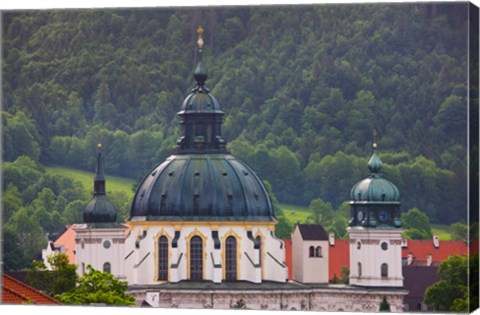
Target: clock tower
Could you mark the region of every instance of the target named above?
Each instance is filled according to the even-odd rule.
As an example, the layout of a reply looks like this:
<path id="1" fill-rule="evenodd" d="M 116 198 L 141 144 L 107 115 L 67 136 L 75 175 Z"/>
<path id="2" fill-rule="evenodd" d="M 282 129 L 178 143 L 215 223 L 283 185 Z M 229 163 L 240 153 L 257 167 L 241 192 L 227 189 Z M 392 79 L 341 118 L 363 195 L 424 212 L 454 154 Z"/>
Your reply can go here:
<path id="1" fill-rule="evenodd" d="M 354 185 L 351 191 L 351 217 L 348 228 L 350 243 L 350 276 L 349 281 L 350 285 L 369 287 L 403 287 L 402 264 L 401 253 L 402 225 L 400 219 L 400 204 L 399 200 L 400 194 L 396 186 L 384 178 L 380 172 L 382 164 L 377 154 L 377 145 L 375 141 L 376 133 L 374 130 L 373 153 L 368 163 L 371 175 Z"/>

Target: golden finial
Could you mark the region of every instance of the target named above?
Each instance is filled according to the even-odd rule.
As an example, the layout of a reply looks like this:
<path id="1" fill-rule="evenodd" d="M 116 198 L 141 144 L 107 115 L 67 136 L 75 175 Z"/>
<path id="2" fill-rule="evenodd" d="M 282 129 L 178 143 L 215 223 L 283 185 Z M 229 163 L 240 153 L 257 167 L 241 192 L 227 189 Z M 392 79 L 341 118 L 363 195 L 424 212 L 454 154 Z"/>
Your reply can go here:
<path id="1" fill-rule="evenodd" d="M 102 150 L 103 147 L 101 143 L 99 143 L 98 145 L 97 143 L 97 148 L 98 150 Z"/>
<path id="2" fill-rule="evenodd" d="M 197 31 L 198 35 L 198 37 L 197 44 L 199 49 L 201 50 L 203 47 L 204 42 L 203 41 L 203 32 L 204 32 L 203 28 L 199 25 L 196 31 Z"/>
<path id="3" fill-rule="evenodd" d="M 374 128 L 372 133 L 373 139 L 373 149 L 377 149 L 376 136 L 377 138 L 378 134 L 376 130 Z"/>

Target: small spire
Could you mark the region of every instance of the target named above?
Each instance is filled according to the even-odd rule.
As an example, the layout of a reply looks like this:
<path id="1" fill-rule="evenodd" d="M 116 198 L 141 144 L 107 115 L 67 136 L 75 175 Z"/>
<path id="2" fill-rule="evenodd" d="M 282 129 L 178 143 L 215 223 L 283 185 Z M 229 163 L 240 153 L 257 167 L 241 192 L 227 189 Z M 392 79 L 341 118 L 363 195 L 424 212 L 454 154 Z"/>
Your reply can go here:
<path id="1" fill-rule="evenodd" d="M 378 156 L 377 155 L 376 150 L 377 152 L 377 146 L 376 139 L 378 135 L 377 131 L 374 128 L 372 133 L 373 139 L 372 145 L 373 149 L 373 153 L 368 163 L 369 168 L 372 173 L 378 173 L 382 167 L 382 163 Z"/>
<path id="2" fill-rule="evenodd" d="M 102 152 L 102 148 L 103 148 L 102 144 L 98 144 L 97 147 L 98 151 L 99 151 L 97 155 L 97 161 L 96 174 L 94 180 L 94 193 L 97 194 L 105 194 L 105 181 L 103 163 Z"/>
<path id="3" fill-rule="evenodd" d="M 197 29 L 198 37 L 197 43 L 198 51 L 198 60 L 197 65 L 194 72 L 194 79 L 196 80 L 197 84 L 197 88 L 200 87 L 203 89 L 203 87 L 207 78 L 207 74 L 206 71 L 203 66 L 202 59 L 202 51 L 204 43 L 203 38 L 203 34 L 204 30 L 200 25 Z"/>
<path id="4" fill-rule="evenodd" d="M 378 149 L 377 148 L 376 138 L 378 135 L 377 131 L 374 129 L 373 128 L 372 135 L 373 139 L 373 143 L 372 145 L 374 150 Z"/>
<path id="5" fill-rule="evenodd" d="M 202 26 L 199 25 L 196 31 L 197 31 L 198 35 L 197 45 L 200 52 L 201 52 L 204 44 L 203 38 L 203 34 L 204 30 L 203 30 Z"/>

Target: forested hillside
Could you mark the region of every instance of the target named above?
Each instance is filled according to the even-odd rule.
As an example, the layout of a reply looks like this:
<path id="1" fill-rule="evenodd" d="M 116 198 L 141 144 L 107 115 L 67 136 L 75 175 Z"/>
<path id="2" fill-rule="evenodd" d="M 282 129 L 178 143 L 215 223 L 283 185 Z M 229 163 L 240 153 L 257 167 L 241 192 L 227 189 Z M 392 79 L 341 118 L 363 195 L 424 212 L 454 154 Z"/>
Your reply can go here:
<path id="1" fill-rule="evenodd" d="M 171 154 L 179 135 L 179 126 L 176 114 L 184 98 L 193 86 L 192 74 L 195 62 L 196 27 L 200 24 L 205 28 L 204 63 L 209 73 L 207 84 L 226 112 L 223 133 L 233 154 L 246 162 L 264 179 L 268 181 L 279 202 L 309 206 L 313 199 L 321 199 L 337 210 L 349 197 L 350 187 L 368 175 L 367 161 L 371 153 L 372 129 L 378 130 L 379 155 L 383 162 L 385 176 L 399 187 L 403 211 L 416 207 L 428 215 L 431 222 L 449 224 L 466 218 L 467 196 L 467 3 L 406 3 L 402 4 L 373 4 L 258 7 L 39 11 L 3 13 L 3 157 L 11 163 L 23 154 L 44 165 L 60 165 L 93 171 L 97 143 L 104 143 L 107 173 L 139 179 L 149 169 Z M 20 188 L 13 178 L 2 187 L 12 190 Z"/>

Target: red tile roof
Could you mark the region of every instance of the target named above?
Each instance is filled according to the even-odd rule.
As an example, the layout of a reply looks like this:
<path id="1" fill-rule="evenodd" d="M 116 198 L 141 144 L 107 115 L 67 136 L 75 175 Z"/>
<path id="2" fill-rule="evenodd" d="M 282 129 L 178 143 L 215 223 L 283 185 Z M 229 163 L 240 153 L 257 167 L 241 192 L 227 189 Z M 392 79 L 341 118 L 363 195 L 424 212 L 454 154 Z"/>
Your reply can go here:
<path id="1" fill-rule="evenodd" d="M 438 248 L 435 248 L 432 240 L 408 240 L 407 247 L 402 247 L 402 257 L 406 258 L 410 252 L 414 259 L 426 259 L 427 255 L 431 253 L 433 261 L 442 261 L 446 259 L 451 255 L 462 255 L 467 254 L 467 246 L 466 242 L 458 241 L 440 241 Z"/>
<path id="2" fill-rule="evenodd" d="M 291 280 L 293 279 L 293 275 L 292 252 L 292 241 L 290 240 L 284 240 L 285 246 L 285 258 L 286 256 L 285 262 L 287 266 L 288 270 L 288 279 Z"/>
<path id="3" fill-rule="evenodd" d="M 61 303 L 58 301 L 47 295 L 46 295 L 24 283 L 17 280 L 3 273 L 2 276 L 2 299 L 0 304 L 50 304 L 57 305 Z"/>
<path id="4" fill-rule="evenodd" d="M 334 245 L 332 246 L 329 245 L 329 279 L 332 280 L 335 275 L 339 278 L 341 278 L 341 270 L 343 266 L 349 268 L 349 259 L 350 261 L 349 252 L 350 254 L 349 247 L 349 240 L 340 239 L 336 239 Z"/>

